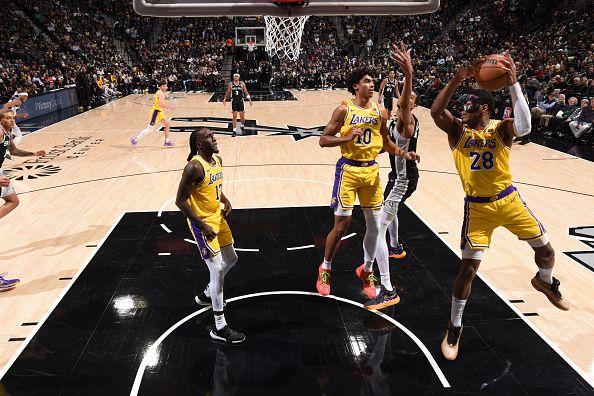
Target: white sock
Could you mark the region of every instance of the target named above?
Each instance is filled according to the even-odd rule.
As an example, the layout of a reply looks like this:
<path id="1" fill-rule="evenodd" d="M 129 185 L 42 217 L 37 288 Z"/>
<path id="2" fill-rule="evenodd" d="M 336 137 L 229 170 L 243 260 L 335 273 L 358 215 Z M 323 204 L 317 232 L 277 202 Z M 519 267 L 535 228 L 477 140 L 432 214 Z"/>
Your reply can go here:
<path id="1" fill-rule="evenodd" d="M 151 131 L 153 127 L 152 126 L 148 126 L 148 127 L 144 129 L 140 132 L 136 138 L 138 140 L 139 140 L 145 136 Z"/>
<path id="2" fill-rule="evenodd" d="M 216 329 L 219 330 L 223 329 L 226 325 L 227 327 L 227 323 L 225 319 L 224 313 L 222 313 L 219 315 L 215 314 L 214 316 Z"/>
<path id="3" fill-rule="evenodd" d="M 451 315 L 451 322 L 454 327 L 460 327 L 462 324 L 462 317 L 465 306 L 467 300 L 459 300 L 452 296 Z"/>
<path id="4" fill-rule="evenodd" d="M 539 268 L 538 272 L 539 274 L 539 278 L 545 282 L 549 284 L 552 284 L 553 281 L 552 276 L 553 268 L 543 269 L 545 268 Z"/>
<path id="5" fill-rule="evenodd" d="M 329 261 L 324 258 L 324 260 L 322 264 L 322 268 L 327 270 L 331 270 L 331 268 L 332 260 Z"/>
<path id="6" fill-rule="evenodd" d="M 380 218 L 382 211 L 378 210 L 364 209 L 363 211 L 365 216 L 366 230 L 363 240 L 364 260 L 366 272 L 371 272 L 372 270 L 378 244 L 378 238 L 380 226 Z"/>

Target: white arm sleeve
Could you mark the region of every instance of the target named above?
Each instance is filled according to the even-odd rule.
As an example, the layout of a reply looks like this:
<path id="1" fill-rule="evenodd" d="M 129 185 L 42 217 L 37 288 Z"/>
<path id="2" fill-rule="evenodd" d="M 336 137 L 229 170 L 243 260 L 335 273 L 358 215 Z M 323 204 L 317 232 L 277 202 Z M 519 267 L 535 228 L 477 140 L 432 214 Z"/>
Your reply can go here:
<path id="1" fill-rule="evenodd" d="M 531 116 L 529 107 L 521 91 L 520 84 L 517 82 L 509 87 L 512 102 L 514 118 L 514 128 L 516 136 L 525 136 L 531 132 Z"/>

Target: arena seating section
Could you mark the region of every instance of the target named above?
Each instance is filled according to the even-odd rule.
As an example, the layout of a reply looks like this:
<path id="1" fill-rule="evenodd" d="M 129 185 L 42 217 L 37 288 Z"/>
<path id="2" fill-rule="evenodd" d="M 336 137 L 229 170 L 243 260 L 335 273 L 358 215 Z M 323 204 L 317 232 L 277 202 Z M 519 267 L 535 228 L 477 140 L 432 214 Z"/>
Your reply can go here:
<path id="1" fill-rule="evenodd" d="M 381 79 L 392 65 L 388 57 L 389 46 L 401 40 L 412 47 L 415 66 L 415 87 L 422 95 L 421 104 L 428 105 L 461 65 L 480 56 L 509 49 L 518 66 L 520 80 L 532 107 L 537 108 L 550 91 L 559 103 L 544 113 L 553 116 L 565 108 L 559 95 L 580 99 L 594 97 L 594 8 L 589 0 L 558 1 L 548 0 L 496 0 L 492 2 L 456 0 L 442 0 L 441 9 L 434 14 L 414 16 L 389 16 L 311 17 L 304 30 L 301 57 L 295 62 L 263 58 L 258 59 L 263 86 L 270 82 L 283 88 L 308 89 L 344 88 L 347 72 L 353 68 L 364 66 L 373 68 Z M 96 104 L 109 97 L 154 89 L 157 79 L 168 78 L 172 90 L 221 90 L 230 78 L 231 71 L 245 68 L 244 60 L 232 58 L 238 53 L 226 50 L 225 41 L 234 37 L 235 26 L 244 26 L 244 18 L 191 18 L 171 19 L 142 17 L 133 12 L 131 0 L 18 0 L 7 0 L 5 18 L 0 27 L 4 42 L 0 49 L 0 96 L 5 102 L 19 87 L 34 95 L 75 83 L 82 66 L 86 67 Z M 535 129 L 564 138 L 571 138 L 554 123 L 555 131 L 541 123 L 539 113 L 535 111 Z M 503 91 L 496 98 L 502 107 L 507 106 Z M 233 65 L 226 70 L 224 63 Z"/>

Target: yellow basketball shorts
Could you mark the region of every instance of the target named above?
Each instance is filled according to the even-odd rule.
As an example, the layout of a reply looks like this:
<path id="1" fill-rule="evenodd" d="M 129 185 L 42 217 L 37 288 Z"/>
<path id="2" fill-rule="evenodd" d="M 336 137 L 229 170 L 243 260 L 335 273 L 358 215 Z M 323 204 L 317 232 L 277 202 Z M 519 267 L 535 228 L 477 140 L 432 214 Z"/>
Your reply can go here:
<path id="1" fill-rule="evenodd" d="M 165 119 L 166 119 L 166 115 L 162 111 L 158 110 L 153 110 L 152 113 L 150 124 L 152 126 L 156 124 Z"/>
<path id="2" fill-rule="evenodd" d="M 518 192 L 515 191 L 509 195 L 493 202 L 482 203 L 470 202 L 466 199 L 464 210 L 464 217 L 461 234 L 461 249 L 464 250 L 467 245 L 472 249 L 485 249 L 490 246 L 491 238 L 493 231 L 500 226 L 504 227 L 517 236 L 519 240 L 529 241 L 541 238 L 546 232 L 543 226 L 529 209 L 521 198 Z"/>
<path id="3" fill-rule="evenodd" d="M 375 161 L 367 162 L 362 162 L 350 160 L 343 157 L 336 164 L 335 180 L 332 195 L 331 207 L 334 209 L 341 208 L 344 210 L 352 210 L 355 204 L 355 200 L 357 196 L 362 208 L 370 208 L 374 209 L 381 208 L 383 204 L 383 194 L 379 174 L 379 166 Z"/>
<path id="4" fill-rule="evenodd" d="M 230 245 L 234 243 L 233 237 L 231 231 L 227 222 L 222 215 L 219 214 L 202 219 L 207 224 L 212 227 L 217 236 L 213 240 L 208 240 L 203 234 L 201 229 L 192 221 L 188 219 L 188 224 L 198 246 L 200 254 L 203 259 L 209 259 L 219 254 L 221 248 Z"/>

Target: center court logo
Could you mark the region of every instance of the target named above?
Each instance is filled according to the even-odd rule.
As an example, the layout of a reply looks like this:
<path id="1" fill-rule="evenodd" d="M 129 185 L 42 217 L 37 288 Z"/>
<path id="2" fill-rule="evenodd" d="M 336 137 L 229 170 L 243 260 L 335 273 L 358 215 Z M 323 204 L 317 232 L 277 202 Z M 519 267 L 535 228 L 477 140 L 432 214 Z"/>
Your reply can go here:
<path id="1" fill-rule="evenodd" d="M 569 229 L 569 234 L 590 248 L 590 250 L 563 252 L 563 253 L 590 270 L 594 272 L 594 226 L 582 226 Z"/>
<path id="2" fill-rule="evenodd" d="M 59 172 L 61 169 L 59 166 L 46 164 L 38 164 L 36 165 L 25 165 L 12 168 L 4 169 L 3 171 L 5 176 L 11 179 L 19 181 L 26 180 L 31 180 L 38 179 L 44 177 L 50 176 Z"/>
<path id="3" fill-rule="evenodd" d="M 245 135 L 286 136 L 292 136 L 295 142 L 310 137 L 317 137 L 321 136 L 325 126 L 320 126 L 309 128 L 289 125 L 285 128 L 259 125 L 256 120 L 246 120 L 245 127 Z M 170 121 L 177 121 L 200 124 L 201 125 L 183 126 L 171 126 L 169 131 L 176 132 L 191 132 L 198 127 L 207 127 L 216 134 L 220 134 L 229 135 L 233 134 L 232 120 L 229 118 L 207 117 L 174 117 Z M 226 127 L 221 127 L 220 124 L 226 124 Z M 216 125 L 207 125 L 211 123 Z"/>

